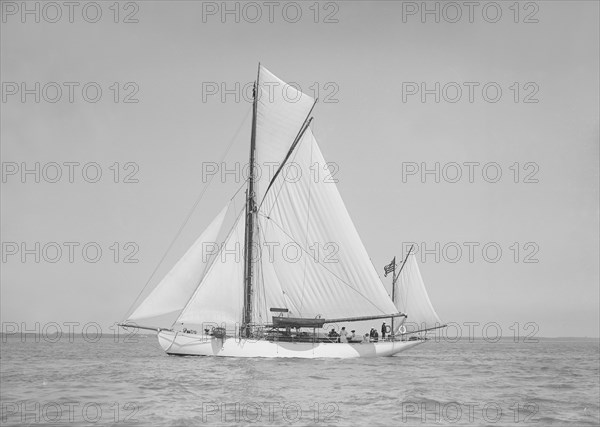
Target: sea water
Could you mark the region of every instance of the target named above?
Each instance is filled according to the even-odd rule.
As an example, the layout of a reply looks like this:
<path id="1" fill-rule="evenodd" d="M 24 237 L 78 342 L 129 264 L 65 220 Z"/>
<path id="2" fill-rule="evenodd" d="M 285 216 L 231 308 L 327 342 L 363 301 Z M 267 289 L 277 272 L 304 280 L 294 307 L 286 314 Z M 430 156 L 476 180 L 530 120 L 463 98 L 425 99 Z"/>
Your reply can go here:
<path id="1" fill-rule="evenodd" d="M 504 339 L 494 343 L 481 340 L 452 342 L 432 340 L 393 357 L 348 360 L 256 359 L 168 356 L 160 349 L 155 336 L 138 336 L 128 340 L 118 337 L 106 337 L 96 340 L 78 338 L 53 340 L 30 336 L 2 337 L 0 368 L 1 425 L 167 425 L 180 426 L 247 425 L 418 426 L 441 425 L 600 425 L 600 357 L 598 340 L 539 339 L 529 342 Z"/>

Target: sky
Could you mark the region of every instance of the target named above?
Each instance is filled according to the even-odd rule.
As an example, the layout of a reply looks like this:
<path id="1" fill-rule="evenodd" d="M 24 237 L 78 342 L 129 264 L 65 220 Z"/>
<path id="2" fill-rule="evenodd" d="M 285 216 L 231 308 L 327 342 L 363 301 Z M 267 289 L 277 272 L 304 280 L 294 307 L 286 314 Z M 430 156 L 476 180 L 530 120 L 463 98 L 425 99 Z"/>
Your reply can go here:
<path id="1" fill-rule="evenodd" d="M 479 2 L 473 11 L 461 1 L 449 6 L 433 1 L 426 4 L 434 13 L 422 14 L 422 2 L 349 1 L 312 3 L 276 2 L 270 20 L 268 4 L 227 2 L 233 12 L 222 16 L 224 2 L 180 2 L 146 1 L 121 3 L 117 14 L 112 2 L 84 3 L 71 11 L 59 2 L 60 11 L 36 2 L 25 3 L 34 12 L 22 15 L 22 2 L 3 2 L 0 47 L 2 91 L 1 114 L 2 202 L 1 322 L 27 325 L 73 322 L 96 322 L 104 328 L 124 318 L 140 291 L 152 289 L 242 184 L 242 176 L 215 180 L 205 192 L 204 171 L 227 151 L 226 165 L 247 162 L 251 106 L 240 89 L 255 79 L 258 61 L 285 81 L 296 83 L 305 92 L 320 99 L 313 113 L 313 131 L 327 160 L 335 164 L 338 187 L 372 261 L 389 291 L 391 279 L 383 277 L 383 267 L 395 256 L 402 257 L 413 241 L 432 303 L 443 320 L 462 326 L 474 324 L 480 337 L 483 326 L 496 321 L 503 336 L 533 333 L 539 336 L 599 336 L 599 53 L 598 2 L 579 1 L 502 2 Z M 201 193 L 203 197 L 162 264 L 158 264 Z"/>

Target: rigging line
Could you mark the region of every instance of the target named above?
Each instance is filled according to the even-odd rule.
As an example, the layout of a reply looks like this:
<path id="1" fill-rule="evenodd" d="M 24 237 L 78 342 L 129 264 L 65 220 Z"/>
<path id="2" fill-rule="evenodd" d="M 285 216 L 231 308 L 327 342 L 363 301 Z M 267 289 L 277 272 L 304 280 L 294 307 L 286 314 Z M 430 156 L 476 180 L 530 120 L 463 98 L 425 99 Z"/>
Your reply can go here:
<path id="1" fill-rule="evenodd" d="M 411 254 L 414 245 L 409 249 L 408 253 L 404 259 L 401 267 L 396 277 L 393 281 L 397 281 L 405 267 Z M 408 307 L 408 293 L 411 287 L 407 286 L 404 293 L 404 311 L 407 311 Z"/>
<path id="2" fill-rule="evenodd" d="M 328 268 L 321 263 L 318 259 L 316 259 L 291 236 L 276 222 L 272 218 L 268 217 L 263 214 L 260 214 L 267 218 L 267 219 L 272 221 L 276 226 L 282 230 L 282 232 L 298 245 L 302 251 L 311 256 L 316 263 L 320 265 L 326 270 L 348 287 L 353 290 L 357 293 L 372 305 L 378 310 L 384 314 L 388 314 L 384 310 L 380 309 L 376 304 L 351 285 Z"/>
<path id="3" fill-rule="evenodd" d="M 187 224 L 193 213 L 202 199 L 208 188 L 212 182 L 214 174 L 209 177 L 208 181 L 204 186 L 189 212 L 163 255 L 147 280 L 145 284 L 126 312 L 127 316 L 131 314 L 131 311 L 150 282 L 160 267 L 176 241 Z M 250 110 L 248 110 L 234 135 L 229 142 L 221 158 L 220 163 L 222 163 L 236 140 L 249 114 Z"/>
<path id="4" fill-rule="evenodd" d="M 200 281 L 196 286 L 194 291 L 185 304 L 179 313 L 176 319 L 172 325 L 172 327 L 177 323 L 181 315 L 189 305 L 197 293 L 203 283 L 205 279 L 210 273 L 217 263 L 217 258 L 221 256 L 221 252 L 224 250 L 225 244 L 229 239 L 236 229 L 239 221 L 242 216 L 243 210 L 238 214 L 236 215 L 236 219 L 232 227 L 223 240 L 218 251 L 215 255 L 212 262 L 205 273 Z M 237 235 L 238 239 L 239 241 L 239 236 Z"/>
<path id="5" fill-rule="evenodd" d="M 236 230 L 237 245 L 244 241 L 245 237 L 245 231 L 242 238 L 240 238 L 240 234 L 237 230 L 237 222 L 241 221 L 242 215 L 246 215 L 246 203 L 244 203 L 244 207 L 240 209 L 240 212 L 235 222 L 234 227 L 231 231 Z M 238 300 L 238 304 L 239 312 L 243 314 L 243 306 L 244 304 L 242 300 L 240 305 L 240 296 L 244 296 L 241 292 L 237 294 Z M 242 287 L 243 289 L 244 279 L 243 264 L 242 266 L 242 275 L 241 273 L 242 279 Z M 227 241 L 226 239 L 224 243 Z M 224 246 L 226 245 L 221 245 Z"/>
<path id="6" fill-rule="evenodd" d="M 260 299 L 258 299 L 262 296 L 264 306 L 263 311 L 268 320 L 267 302 L 266 295 L 266 291 L 264 281 L 264 267 L 263 260 L 262 251 L 260 251 L 260 247 L 259 245 L 260 261 L 260 267 L 261 285 L 259 288 L 259 296 L 257 299 L 257 306 Z M 262 229 L 259 228 L 259 233 L 258 238 L 259 242 L 261 238 Z M 259 312 L 260 312 L 259 316 L 262 320 L 263 317 L 259 307 Z"/>
<path id="7" fill-rule="evenodd" d="M 277 203 L 278 198 L 287 181 L 286 181 L 284 177 L 283 181 L 276 194 L 275 199 L 272 204 L 268 213 L 267 217 L 270 217 L 271 214 L 273 209 Z M 292 162 L 294 161 L 299 151 L 300 150 L 295 150 L 294 153 L 294 157 L 292 158 Z M 263 202 L 265 201 L 266 197 L 264 197 Z M 302 143 L 300 140 L 298 145 Z M 262 201 L 261 204 L 262 206 Z M 265 195 L 266 196 L 266 192 Z"/>
<path id="8" fill-rule="evenodd" d="M 278 282 L 282 295 L 285 305 L 283 305 L 287 308 L 291 308 L 293 312 L 297 312 L 301 317 L 301 311 L 288 296 L 281 286 L 281 279 L 278 274 L 276 269 L 273 266 L 273 271 Z M 264 240 L 266 243 L 266 234 L 264 234 Z M 272 264 L 274 264 L 275 260 L 275 258 L 273 258 L 273 260 Z M 267 319 L 268 317 L 268 311 L 267 313 Z M 266 303 L 265 301 L 265 305 L 266 307 Z"/>
<path id="9" fill-rule="evenodd" d="M 234 200 L 234 199 L 242 188 L 246 185 L 249 179 L 250 178 L 247 178 L 233 195 L 230 200 Z"/>
<path id="10" fill-rule="evenodd" d="M 312 112 L 318 101 L 318 98 L 316 98 L 307 115 L 291 145 L 286 155 L 278 169 L 272 178 L 268 186 L 258 207 L 259 209 L 262 205 L 269 190 L 273 184 L 292 153 L 300 141 L 306 130 L 310 125 L 313 118 L 310 116 Z"/>
<path id="11" fill-rule="evenodd" d="M 295 159 L 297 152 L 295 149 L 300 143 L 305 132 L 309 127 L 313 119 L 311 116 L 303 125 L 292 145 L 286 156 L 277 171 L 274 175 L 267 188 L 260 203 L 258 208 L 260 208 L 266 199 L 267 194 L 269 190 L 274 184 L 276 180 L 283 168 L 283 167 L 287 162 L 292 153 L 294 154 L 294 159 Z"/>
<path id="12" fill-rule="evenodd" d="M 256 310 L 253 310 L 253 313 L 258 313 L 258 318 L 262 319 L 261 303 L 260 299 L 263 293 L 264 283 L 263 264 L 263 260 L 261 250 L 261 238 L 260 234 L 261 230 L 258 228 L 258 234 L 256 238 L 258 258 L 257 264 L 257 278 L 254 289 L 257 296 L 254 301 Z"/>
<path id="13" fill-rule="evenodd" d="M 408 300 L 409 296 L 410 288 L 408 285 L 406 288 L 405 307 L 406 311 L 408 308 Z M 407 272 L 408 273 L 412 272 L 412 266 L 409 266 Z M 407 257 L 404 263 L 408 262 L 408 255 Z M 421 277 L 421 282 L 422 280 L 422 275 Z M 414 253 L 413 256 L 415 256 Z M 412 251 L 412 246 L 411 249 Z M 410 254 L 409 255 L 410 257 Z M 404 265 L 403 266 L 404 268 Z M 402 270 L 401 271 L 402 273 Z"/>
<path id="14" fill-rule="evenodd" d="M 262 288 L 262 294 L 263 298 L 264 306 L 265 317 L 268 323 L 268 308 L 266 292 L 266 288 L 264 278 L 264 265 L 261 264 L 261 268 Z M 266 236 L 264 235 L 264 231 L 261 229 L 259 229 L 259 236 L 260 238 L 260 233 L 262 233 L 264 238 L 264 241 L 266 241 Z"/>

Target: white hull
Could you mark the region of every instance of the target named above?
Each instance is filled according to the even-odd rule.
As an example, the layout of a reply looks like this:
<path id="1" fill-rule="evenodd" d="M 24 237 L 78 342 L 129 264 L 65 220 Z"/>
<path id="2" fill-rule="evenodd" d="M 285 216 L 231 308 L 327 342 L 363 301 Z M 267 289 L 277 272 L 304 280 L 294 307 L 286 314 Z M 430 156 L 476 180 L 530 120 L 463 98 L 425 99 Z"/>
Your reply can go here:
<path id="1" fill-rule="evenodd" d="M 369 343 L 323 343 L 270 341 L 233 338 L 220 339 L 209 336 L 169 331 L 158 332 L 159 343 L 166 353 L 172 355 L 239 357 L 290 358 L 349 358 L 393 356 L 393 355 L 422 343 L 424 341 L 404 341 Z"/>

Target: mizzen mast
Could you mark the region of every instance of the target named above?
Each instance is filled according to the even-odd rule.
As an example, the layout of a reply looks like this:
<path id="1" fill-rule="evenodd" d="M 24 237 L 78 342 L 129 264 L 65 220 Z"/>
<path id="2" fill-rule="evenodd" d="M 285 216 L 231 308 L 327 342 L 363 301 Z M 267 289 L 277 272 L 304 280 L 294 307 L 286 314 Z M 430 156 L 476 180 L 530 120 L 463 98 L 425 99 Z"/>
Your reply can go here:
<path id="1" fill-rule="evenodd" d="M 396 304 L 396 297 L 395 293 L 396 287 L 396 283 L 413 249 L 414 245 L 412 245 L 403 261 L 400 270 L 396 276 L 395 269 L 395 256 L 392 265 L 393 263 L 392 270 L 392 279 L 393 277 L 392 286 L 392 300 L 395 306 Z M 391 319 L 391 332 L 392 338 L 394 335 L 394 316 Z"/>
<path id="2" fill-rule="evenodd" d="M 243 336 L 250 337 L 251 332 L 250 325 L 252 321 L 253 266 L 253 249 L 256 211 L 255 188 L 255 165 L 256 132 L 257 106 L 259 93 L 260 62 L 258 68 L 257 79 L 254 85 L 253 96 L 253 106 L 251 136 L 249 163 L 249 172 L 248 185 L 246 195 L 245 239 L 244 260 L 244 297 L 243 318 L 241 331 Z"/>

